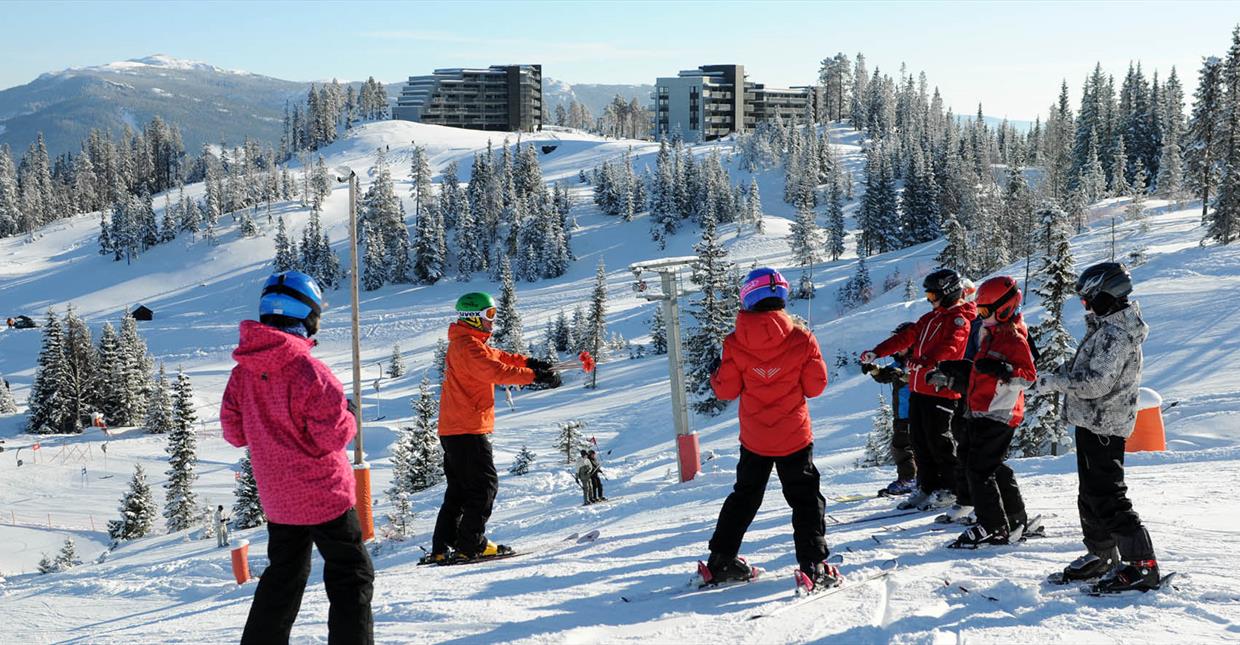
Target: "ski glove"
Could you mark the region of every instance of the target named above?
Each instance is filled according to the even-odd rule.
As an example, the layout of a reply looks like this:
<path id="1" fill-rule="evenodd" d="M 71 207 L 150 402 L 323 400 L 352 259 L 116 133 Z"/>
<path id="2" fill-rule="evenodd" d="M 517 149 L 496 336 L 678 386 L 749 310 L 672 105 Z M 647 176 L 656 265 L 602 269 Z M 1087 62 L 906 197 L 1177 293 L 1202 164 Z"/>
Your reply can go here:
<path id="1" fill-rule="evenodd" d="M 878 357 L 874 351 L 870 350 L 866 350 L 861 353 L 859 357 L 859 361 L 864 364 L 865 363 L 873 363 Z"/>
<path id="2" fill-rule="evenodd" d="M 532 368 L 534 371 L 534 379 L 533 383 L 539 385 L 554 389 L 559 387 L 562 383 L 560 375 L 552 369 L 544 369 Z"/>
<path id="3" fill-rule="evenodd" d="M 927 384 L 940 389 L 944 388 L 951 389 L 953 380 L 945 373 L 937 369 L 936 369 L 929 372 L 926 377 Z"/>
<path id="4" fill-rule="evenodd" d="M 359 407 L 355 401 L 351 398 L 347 398 L 347 409 L 355 418 L 359 416 L 360 412 Z"/>
<path id="5" fill-rule="evenodd" d="M 1013 369 L 1011 365 L 1006 362 L 992 358 L 983 358 L 976 361 L 975 366 L 978 372 L 999 378 L 1004 381 L 1010 380 L 1013 374 Z"/>
<path id="6" fill-rule="evenodd" d="M 551 370 L 555 367 L 552 363 L 539 359 L 531 357 L 526 357 L 526 367 L 533 370 Z"/>
<path id="7" fill-rule="evenodd" d="M 714 357 L 708 365 L 708 372 L 712 375 L 718 370 L 721 365 L 721 357 Z"/>

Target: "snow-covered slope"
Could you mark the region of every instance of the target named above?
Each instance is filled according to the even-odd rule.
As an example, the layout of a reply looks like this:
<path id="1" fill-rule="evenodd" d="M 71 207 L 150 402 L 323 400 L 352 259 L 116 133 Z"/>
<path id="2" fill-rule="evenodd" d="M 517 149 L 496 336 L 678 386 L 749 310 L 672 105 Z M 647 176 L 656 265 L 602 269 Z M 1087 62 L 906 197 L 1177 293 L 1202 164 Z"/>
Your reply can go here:
<path id="1" fill-rule="evenodd" d="M 828 542 L 847 558 L 846 574 L 861 574 L 896 556 L 902 565 L 888 580 L 861 585 L 772 619 L 747 620 L 789 601 L 794 563 L 787 509 L 774 489 L 746 539 L 743 551 L 769 575 L 743 587 L 685 596 L 683 585 L 705 549 L 719 506 L 730 489 L 737 457 L 735 411 L 693 421 L 707 459 L 699 479 L 676 483 L 665 357 L 616 358 L 601 365 L 598 390 L 585 390 L 574 376 L 559 390 L 516 393 L 514 409 L 497 410 L 496 461 L 503 475 L 490 535 L 536 554 L 479 567 L 418 568 L 419 544 L 427 546 L 442 486 L 416 496 L 413 536 L 376 547 L 376 636 L 386 642 L 812 641 L 859 642 L 1019 641 L 1023 642 L 1220 641 L 1237 638 L 1240 607 L 1232 582 L 1239 561 L 1240 523 L 1223 505 L 1240 474 L 1240 373 L 1231 359 L 1240 347 L 1240 316 L 1235 315 L 1240 248 L 1202 248 L 1196 209 L 1153 202 L 1146 234 L 1133 222 L 1117 226 L 1118 253 L 1144 243 L 1150 261 L 1134 271 L 1151 336 L 1146 346 L 1145 383 L 1179 405 L 1167 411 L 1169 453 L 1130 455 L 1129 485 L 1167 570 L 1182 571 L 1178 591 L 1124 600 L 1083 598 L 1073 590 L 1046 588 L 1039 579 L 1078 554 L 1073 455 L 1014 461 L 1031 511 L 1045 514 L 1049 537 L 1021 546 L 965 554 L 941 548 L 951 538 L 920 515 L 848 524 L 890 510 L 889 501 L 829 502 Z M 104 551 L 106 525 L 136 463 L 144 463 L 160 499 L 165 439 L 130 430 L 110 438 L 105 463 L 100 434 L 44 439 L 35 464 L 19 416 L 0 417 L 0 540 L 0 598 L 8 637 L 18 641 L 211 642 L 237 639 L 254 587 L 232 584 L 227 553 L 180 533 L 126 543 L 99 562 L 44 577 L 31 572 L 40 552 L 51 552 L 70 534 L 90 562 Z M 204 502 L 229 504 L 238 454 L 218 437 L 217 409 L 239 320 L 254 315 L 257 286 L 269 270 L 271 236 L 246 241 L 228 227 L 215 248 L 181 239 L 147 253 L 130 267 L 95 253 L 96 218 L 84 216 L 56 225 L 34 243 L 0 239 L 0 302 L 12 313 L 34 314 L 72 302 L 95 329 L 139 301 L 157 312 L 142 328 L 155 357 L 190 373 L 203 420 L 198 488 Z M 533 137 L 557 149 L 541 157 L 545 179 L 567 179 L 576 189 L 574 251 L 579 259 L 565 277 L 518 286 L 527 337 L 538 337 L 549 319 L 587 299 L 598 259 L 608 266 L 609 328 L 641 343 L 653 306 L 633 296 L 628 262 L 691 253 L 696 231 L 681 232 L 662 253 L 650 247 L 645 219 L 627 223 L 598 214 L 573 176 L 632 147 L 639 164 L 653 164 L 653 145 L 545 133 Z M 362 295 L 366 447 L 383 516 L 392 428 L 410 416 L 409 401 L 451 316 L 451 302 L 464 290 L 498 288 L 479 276 L 469 283 L 389 287 Z M 891 478 L 889 469 L 854 469 L 881 387 L 849 368 L 833 368 L 828 392 L 811 402 L 824 495 L 870 493 Z M 898 287 L 841 317 L 831 296 L 853 271 L 853 261 L 843 260 L 813 270 L 821 298 L 792 308 L 811 322 L 829 360 L 871 346 L 897 324 L 926 310 Z M 456 159 L 467 174 L 470 156 L 493 135 L 392 121 L 363 127 L 325 151 L 330 165 L 349 164 L 366 180 L 375 149 L 385 148 L 398 174 L 407 167 L 410 141 L 426 146 L 437 169 Z M 583 508 L 568 468 L 553 450 L 557 421 L 583 419 L 603 454 L 609 503 Z M 787 226 L 778 171 L 758 175 L 768 215 L 767 236 L 722 229 L 734 261 L 787 267 Z M 39 348 L 38 332 L 0 331 L 0 369 L 24 401 Z M 349 376 L 347 293 L 331 292 L 318 354 L 344 378 Z M 869 259 L 875 285 L 896 272 L 917 281 L 933 264 L 937 242 Z M 1110 201 L 1094 208 L 1096 227 L 1073 240 L 1078 266 L 1102 259 L 1110 253 L 1109 214 L 1124 206 Z M 300 641 L 325 640 L 327 607 L 317 565 L 293 636 Z M 344 240 L 347 198 L 342 186 L 327 201 L 323 218 L 333 240 Z M 373 382 L 395 343 L 401 344 L 410 374 Z M 523 444 L 539 455 L 528 476 L 508 476 L 505 468 Z M 252 542 L 252 568 L 263 570 L 264 529 L 239 534 Z M 838 132 L 845 163 L 860 164 L 856 135 Z M 306 211 L 291 203 L 279 209 L 297 231 Z M 602 535 L 591 545 L 564 538 L 593 529 Z M 1078 306 L 1068 303 L 1074 334 L 1081 331 Z M 1035 322 L 1041 314 L 1035 303 L 1025 311 Z M 725 142 L 696 152 L 729 151 Z"/>

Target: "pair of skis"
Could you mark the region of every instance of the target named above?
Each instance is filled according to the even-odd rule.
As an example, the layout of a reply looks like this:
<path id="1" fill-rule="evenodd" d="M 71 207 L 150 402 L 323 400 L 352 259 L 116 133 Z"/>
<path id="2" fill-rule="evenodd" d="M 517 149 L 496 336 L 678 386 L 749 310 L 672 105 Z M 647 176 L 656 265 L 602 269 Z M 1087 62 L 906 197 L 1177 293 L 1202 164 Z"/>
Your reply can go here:
<path id="1" fill-rule="evenodd" d="M 447 558 L 437 561 L 430 558 L 430 553 L 423 547 L 418 547 L 428 554 L 418 561 L 417 566 L 431 565 L 442 566 L 457 566 L 483 563 L 507 559 L 524 555 L 539 554 L 547 551 L 566 542 L 574 542 L 579 545 L 593 543 L 600 535 L 600 531 L 596 529 L 582 534 L 574 532 L 559 542 L 550 544 L 524 551 L 517 551 L 509 547 L 502 547 L 506 550 L 491 556 L 468 558 L 459 558 L 450 553 Z"/>

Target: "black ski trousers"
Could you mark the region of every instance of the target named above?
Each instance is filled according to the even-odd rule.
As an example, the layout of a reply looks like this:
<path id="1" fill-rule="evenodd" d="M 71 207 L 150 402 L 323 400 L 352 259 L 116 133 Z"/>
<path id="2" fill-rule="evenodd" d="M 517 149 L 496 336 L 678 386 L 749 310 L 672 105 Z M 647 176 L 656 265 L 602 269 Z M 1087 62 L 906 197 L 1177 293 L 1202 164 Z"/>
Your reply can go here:
<path id="1" fill-rule="evenodd" d="M 1011 523 L 1027 521 L 1023 499 L 1011 468 L 1004 463 L 1014 432 L 1007 423 L 985 418 L 969 418 L 967 424 L 962 451 L 966 456 L 965 466 L 973 504 L 980 525 L 991 532 L 1011 528 Z"/>
<path id="2" fill-rule="evenodd" d="M 330 604 L 328 618 L 328 643 L 333 644 L 369 644 L 374 642 L 371 603 L 373 592 L 374 568 L 362 539 L 362 532 L 356 510 L 351 508 L 344 514 L 320 525 L 302 526 L 268 523 L 268 555 L 270 563 L 261 575 L 240 643 L 260 645 L 288 643 L 291 629 L 298 614 L 311 569 L 312 545 L 317 547 L 324 560 L 323 579 Z"/>
<path id="3" fill-rule="evenodd" d="M 893 424 L 893 429 L 891 450 L 893 459 L 896 465 L 898 480 L 910 480 L 916 478 L 916 468 L 914 462 L 910 425 L 908 419 L 894 419 Z"/>
<path id="4" fill-rule="evenodd" d="M 963 396 L 956 400 L 956 408 L 951 421 L 951 433 L 956 445 L 956 465 L 954 473 L 954 491 L 957 497 L 957 503 L 963 506 L 971 506 L 975 504 L 972 494 L 969 474 L 967 469 L 968 453 L 971 447 L 967 439 L 968 429 L 968 421 L 966 417 L 966 412 L 968 408 L 967 398 Z"/>
<path id="5" fill-rule="evenodd" d="M 813 462 L 812 443 L 804 449 L 783 457 L 769 457 L 758 455 L 741 446 L 734 488 L 723 504 L 714 533 L 709 543 L 710 552 L 732 557 L 739 553 L 743 538 L 761 505 L 772 468 L 776 469 L 787 504 L 791 507 L 795 549 L 798 564 L 821 562 L 829 553 L 825 538 L 825 500 L 819 491 L 820 474 Z"/>
<path id="6" fill-rule="evenodd" d="M 596 501 L 603 499 L 603 486 L 599 470 L 595 470 L 591 477 L 590 484 L 595 502 Z"/>
<path id="7" fill-rule="evenodd" d="M 447 486 L 434 530 L 432 546 L 433 553 L 446 553 L 449 547 L 468 553 L 476 553 L 486 545 L 485 528 L 491 514 L 498 487 L 498 477 L 494 464 L 490 436 L 483 434 L 465 434 L 439 437 L 444 453 L 444 470 Z"/>
<path id="8" fill-rule="evenodd" d="M 1155 555 L 1150 537 L 1127 496 L 1123 465 L 1126 439 L 1119 437 L 1098 435 L 1085 428 L 1077 427 L 1075 433 L 1079 482 L 1078 504 L 1085 545 L 1092 553 L 1117 547 L 1123 561 L 1154 559 Z"/>
<path id="9" fill-rule="evenodd" d="M 942 489 L 956 492 L 957 485 L 956 476 L 957 461 L 955 441 L 952 434 L 952 422 L 957 405 L 955 400 L 912 392 L 910 396 L 909 406 L 911 434 L 919 488 L 927 493 Z"/>

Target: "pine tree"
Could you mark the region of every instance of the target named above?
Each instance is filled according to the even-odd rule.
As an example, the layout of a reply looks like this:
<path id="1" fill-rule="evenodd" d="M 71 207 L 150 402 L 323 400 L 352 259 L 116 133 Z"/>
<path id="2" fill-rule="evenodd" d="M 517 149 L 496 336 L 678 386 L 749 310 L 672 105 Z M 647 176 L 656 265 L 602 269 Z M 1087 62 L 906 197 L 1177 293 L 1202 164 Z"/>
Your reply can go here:
<path id="1" fill-rule="evenodd" d="M 1207 219 L 1207 237 L 1225 246 L 1240 236 L 1240 24 L 1233 31 L 1233 40 L 1222 69 L 1222 82 L 1225 107 L 1220 119 L 1220 159 L 1223 171 L 1214 211 Z"/>
<path id="2" fill-rule="evenodd" d="M 602 358 L 600 353 L 603 348 L 606 331 L 606 302 L 607 298 L 606 283 L 606 274 L 604 262 L 600 257 L 596 272 L 596 278 L 587 315 L 587 328 L 583 339 L 585 347 L 597 361 Z M 591 372 L 591 381 L 589 387 L 592 389 L 597 387 L 597 379 L 598 369 L 597 364 Z"/>
<path id="3" fill-rule="evenodd" d="M 192 488 L 197 476 L 195 469 L 197 463 L 196 448 L 196 436 L 193 426 L 195 416 L 189 379 L 179 368 L 173 394 L 174 411 L 172 429 L 168 436 L 166 451 L 169 456 L 168 480 L 165 485 L 166 493 L 164 515 L 169 533 L 191 528 L 199 511 L 197 500 Z"/>
<path id="4" fill-rule="evenodd" d="M 170 432 L 174 425 L 172 405 L 164 366 L 161 362 L 156 382 L 150 389 L 148 396 L 146 415 L 144 424 L 147 432 L 153 434 L 164 434 Z"/>
<path id="5" fill-rule="evenodd" d="M 819 262 L 818 250 L 821 246 L 821 233 L 815 221 L 815 214 L 807 204 L 801 203 L 798 207 L 796 217 L 792 225 L 789 245 L 796 265 L 802 267 L 809 267 Z"/>
<path id="6" fill-rule="evenodd" d="M 362 253 L 363 271 L 361 280 L 363 289 L 367 291 L 377 290 L 383 286 L 388 278 L 389 266 L 387 262 L 384 238 L 368 220 L 363 220 L 362 225 Z"/>
<path id="7" fill-rule="evenodd" d="M 275 272 L 282 272 L 292 270 L 297 267 L 297 258 L 294 246 L 290 241 L 286 232 L 284 217 L 280 216 L 277 221 L 277 232 L 274 239 L 275 255 L 273 266 Z"/>
<path id="8" fill-rule="evenodd" d="M 65 394 L 62 390 L 66 365 L 62 325 L 53 311 L 49 309 L 42 336 L 42 346 L 37 363 L 35 379 L 29 399 L 26 432 L 33 434 L 47 434 L 72 431 L 77 422 L 71 415 Z"/>
<path id="9" fill-rule="evenodd" d="M 1074 293 L 1075 282 L 1067 216 L 1062 210 L 1054 207 L 1045 207 L 1037 213 L 1046 230 L 1046 241 L 1049 252 L 1044 255 L 1037 273 L 1043 280 L 1034 291 L 1042 297 L 1043 319 L 1031 332 L 1031 341 L 1041 350 L 1037 366 L 1039 371 L 1052 370 L 1071 358 L 1074 342 L 1063 324 L 1063 305 Z M 1067 434 L 1061 414 L 1062 399 L 1057 392 L 1036 391 L 1030 398 L 1025 422 L 1018 430 L 1015 444 L 1023 456 L 1036 456 L 1048 454 L 1052 445 L 1063 442 Z"/>
<path id="10" fill-rule="evenodd" d="M 64 341 L 64 368 L 61 374 L 61 390 L 68 416 L 74 421 L 68 430 L 81 433 L 82 427 L 79 421 L 95 409 L 97 400 L 94 384 L 98 371 L 98 359 L 93 343 L 90 331 L 85 322 L 77 315 L 73 306 L 69 304 L 64 321 L 65 334 Z"/>
<path id="11" fill-rule="evenodd" d="M 397 343 L 393 348 L 387 372 L 389 377 L 394 378 L 398 378 L 404 375 L 406 370 L 400 350 L 399 346 Z"/>
<path id="12" fill-rule="evenodd" d="M 436 342 L 433 361 L 439 381 L 442 382 L 446 374 L 446 358 L 448 347 L 447 341 L 440 337 Z"/>
<path id="13" fill-rule="evenodd" d="M 848 279 L 840 289 L 837 299 L 843 310 L 847 311 L 869 302 L 873 297 L 873 288 L 864 257 L 858 257 L 856 273 Z"/>
<path id="14" fill-rule="evenodd" d="M 572 328 L 568 318 L 563 309 L 560 309 L 554 324 L 553 342 L 557 351 L 564 352 L 574 348 Z"/>
<path id="15" fill-rule="evenodd" d="M 442 278 L 446 271 L 447 252 L 444 211 L 448 202 L 446 195 L 438 203 L 427 198 L 415 223 L 414 256 L 413 272 L 416 279 L 427 284 L 433 284 Z"/>
<path id="16" fill-rule="evenodd" d="M 873 427 L 866 440 L 864 456 L 857 462 L 860 467 L 873 467 L 891 465 L 894 461 L 891 450 L 893 431 L 893 416 L 891 406 L 880 392 L 878 407 L 873 419 Z"/>
<path id="17" fill-rule="evenodd" d="M 586 426 L 581 420 L 571 420 L 558 424 L 560 431 L 555 444 L 556 450 L 566 456 L 566 464 L 571 464 L 584 444 L 583 433 Z"/>
<path id="18" fill-rule="evenodd" d="M 156 509 L 142 465 L 136 464 L 129 488 L 122 498 L 120 506 L 120 519 L 109 521 L 108 530 L 110 538 L 116 542 L 144 537 L 151 531 L 155 520 Z"/>
<path id="19" fill-rule="evenodd" d="M 955 216 L 949 216 L 943 225 L 945 244 L 942 250 L 936 258 L 936 262 L 939 266 L 952 269 L 963 275 L 971 274 L 968 259 L 968 242 L 965 229 Z"/>
<path id="20" fill-rule="evenodd" d="M 424 377 L 420 384 L 418 397 L 413 406 L 415 418 L 414 426 L 403 428 L 392 450 L 392 460 L 393 478 L 388 493 L 395 507 L 392 519 L 399 526 L 403 536 L 411 518 L 410 495 L 435 486 L 443 480 L 442 457 L 437 437 L 436 422 L 438 407 L 432 392 L 429 378 Z"/>
<path id="21" fill-rule="evenodd" d="M 60 569 L 56 561 L 45 553 L 43 553 L 41 558 L 37 565 L 37 571 L 41 574 L 57 573 Z"/>
<path id="22" fill-rule="evenodd" d="M 82 563 L 76 552 L 76 546 L 71 536 L 66 538 L 55 560 L 55 563 L 60 571 L 79 565 Z"/>
<path id="23" fill-rule="evenodd" d="M 658 304 L 655 308 L 651 320 L 650 332 L 651 336 L 651 349 L 653 354 L 658 355 L 662 355 L 668 353 L 668 344 L 666 324 L 664 318 L 662 305 Z"/>
<path id="24" fill-rule="evenodd" d="M 1204 61 L 1201 71 L 1193 109 L 1189 120 L 1185 153 L 1186 175 L 1189 185 L 1202 199 L 1202 223 L 1209 223 L 1208 213 L 1211 192 L 1218 184 L 1220 177 L 1220 160 L 1224 155 L 1225 140 L 1222 132 L 1227 110 L 1227 103 L 1224 91 L 1222 62 L 1217 57 L 1208 57 Z"/>
<path id="25" fill-rule="evenodd" d="M 1 378 L 0 380 L 0 415 L 7 415 L 16 413 L 18 410 L 16 402 L 9 388 Z"/>
<path id="26" fill-rule="evenodd" d="M 239 232 L 242 237 L 251 238 L 256 237 L 260 234 L 258 228 L 248 212 L 242 214 L 240 221 Z"/>
<path id="27" fill-rule="evenodd" d="M 234 490 L 234 501 L 232 509 L 232 526 L 237 529 L 245 529 L 259 526 L 266 522 L 266 517 L 261 504 L 253 471 L 250 452 L 247 448 L 239 464 L 240 468 Z"/>
<path id="28" fill-rule="evenodd" d="M 845 239 L 846 235 L 844 217 L 842 206 L 842 195 L 837 183 L 832 183 L 827 204 L 827 217 L 828 221 L 826 251 L 832 261 L 838 261 L 845 249 Z"/>
<path id="29" fill-rule="evenodd" d="M 145 418 L 148 390 L 151 381 L 152 363 L 145 341 L 139 335 L 136 321 L 130 314 L 126 314 L 122 320 L 121 330 L 117 342 L 117 368 L 114 374 L 116 404 L 114 408 L 117 416 L 108 425 L 123 426 L 137 425 Z"/>
<path id="30" fill-rule="evenodd" d="M 501 275 L 501 293 L 496 309 L 496 318 L 492 338 L 492 342 L 495 346 L 510 352 L 522 354 L 527 353 L 527 348 L 523 336 L 523 326 L 521 317 L 517 308 L 518 304 L 511 267 L 506 254 L 500 261 Z"/>
<path id="31" fill-rule="evenodd" d="M 531 452 L 524 443 L 515 458 L 509 469 L 510 474 L 518 476 L 527 474 L 536 457 L 535 453 Z"/>
<path id="32" fill-rule="evenodd" d="M 715 397 L 709 382 L 710 376 L 709 366 L 722 355 L 723 339 L 732 328 L 737 309 L 736 304 L 738 286 L 729 279 L 734 265 L 727 260 L 727 253 L 717 237 L 713 214 L 707 214 L 701 239 L 695 246 L 697 258 L 692 265 L 691 280 L 701 288 L 701 297 L 692 304 L 691 312 L 698 325 L 689 333 L 685 343 L 685 360 L 688 366 L 687 378 L 689 391 L 700 397 L 694 404 L 694 409 L 701 413 L 716 415 L 726 408 L 727 403 Z"/>

